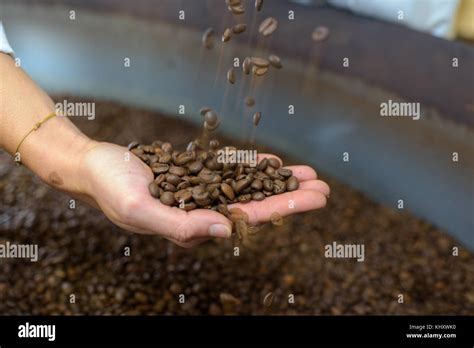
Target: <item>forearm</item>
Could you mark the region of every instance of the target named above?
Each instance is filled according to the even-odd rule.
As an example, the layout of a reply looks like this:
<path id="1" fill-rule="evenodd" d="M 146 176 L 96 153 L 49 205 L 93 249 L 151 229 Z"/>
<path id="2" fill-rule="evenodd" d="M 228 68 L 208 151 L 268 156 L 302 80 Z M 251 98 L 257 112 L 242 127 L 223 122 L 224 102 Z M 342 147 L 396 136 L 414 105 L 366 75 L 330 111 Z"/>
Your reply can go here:
<path id="1" fill-rule="evenodd" d="M 78 194 L 82 193 L 81 163 L 82 155 L 92 147 L 95 143 L 77 129 L 67 117 L 54 117 L 46 122 L 37 130 L 31 133 L 24 141 L 18 150 L 22 164 L 29 168 L 50 185 L 65 191 Z M 14 62 L 10 57 L 4 54 L 0 54 L 0 146 L 13 155 L 24 136 L 33 128 L 36 123 L 42 120 L 48 115 L 55 111 L 54 103 L 44 91 L 35 84 L 21 68 L 15 67 Z"/>

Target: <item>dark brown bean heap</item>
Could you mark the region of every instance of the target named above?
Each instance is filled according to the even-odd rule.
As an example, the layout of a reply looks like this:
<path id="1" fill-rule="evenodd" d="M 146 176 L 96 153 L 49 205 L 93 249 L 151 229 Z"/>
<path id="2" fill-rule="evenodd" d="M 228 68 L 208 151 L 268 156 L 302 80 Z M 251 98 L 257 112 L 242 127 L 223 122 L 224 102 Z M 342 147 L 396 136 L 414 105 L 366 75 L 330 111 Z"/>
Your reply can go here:
<path id="1" fill-rule="evenodd" d="M 136 142 L 129 144 L 129 150 L 150 166 L 155 178 L 149 185 L 150 194 L 166 205 L 179 207 L 185 210 L 192 210 L 198 208 L 203 208 L 215 210 L 227 215 L 227 204 L 238 203 L 246 203 L 253 200 L 261 201 L 270 196 L 296 190 L 299 188 L 299 182 L 290 169 L 282 168 L 280 162 L 274 158 L 265 158 L 257 166 L 253 167 L 248 163 L 220 163 L 219 158 L 219 151 L 225 151 L 225 148 L 219 148 L 219 143 L 216 139 L 209 142 L 209 149 L 205 150 L 198 139 L 189 144 L 186 151 L 176 151 L 169 142 L 156 141 L 149 145 L 141 145 Z M 203 108 L 208 122 L 215 121 L 211 111 Z M 229 146 L 228 150 L 237 150 Z"/>

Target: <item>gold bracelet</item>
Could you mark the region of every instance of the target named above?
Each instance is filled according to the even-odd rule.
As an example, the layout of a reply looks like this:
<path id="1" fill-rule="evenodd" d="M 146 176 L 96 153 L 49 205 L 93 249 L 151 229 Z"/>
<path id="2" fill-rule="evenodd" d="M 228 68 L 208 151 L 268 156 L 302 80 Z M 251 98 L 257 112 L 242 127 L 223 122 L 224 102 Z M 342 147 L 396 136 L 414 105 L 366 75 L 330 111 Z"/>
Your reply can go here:
<path id="1" fill-rule="evenodd" d="M 42 120 L 36 123 L 34 127 L 26 134 L 20 142 L 17 147 L 14 155 L 15 157 L 15 161 L 17 165 L 21 165 L 21 156 L 19 153 L 19 149 L 22 144 L 29 135 L 33 132 L 40 128 L 41 125 L 57 115 L 55 111 L 47 116 Z"/>

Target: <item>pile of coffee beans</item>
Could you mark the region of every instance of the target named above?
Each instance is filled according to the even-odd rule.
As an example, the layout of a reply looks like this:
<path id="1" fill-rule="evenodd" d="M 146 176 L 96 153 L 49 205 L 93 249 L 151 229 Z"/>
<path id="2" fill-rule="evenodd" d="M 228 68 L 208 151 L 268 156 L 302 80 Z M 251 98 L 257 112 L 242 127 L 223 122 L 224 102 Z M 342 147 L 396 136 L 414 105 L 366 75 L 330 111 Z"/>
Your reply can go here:
<path id="1" fill-rule="evenodd" d="M 76 208 L 71 210 L 70 197 L 44 184 L 25 167 L 16 167 L 9 154 L 0 152 L 0 243 L 38 244 L 39 248 L 38 263 L 22 259 L 0 259 L 0 315 L 253 315 L 474 315 L 474 254 L 446 233 L 402 210 L 375 203 L 362 194 L 321 172 L 319 176 L 329 183 L 332 192 L 327 208 L 287 217 L 283 224 L 275 215 L 277 226 L 268 224 L 258 229 L 248 227 L 249 241 L 254 247 L 242 249 L 239 256 L 235 255 L 232 240 L 213 240 L 192 249 L 183 249 L 155 236 L 129 233 L 114 225 L 98 210 L 76 200 Z M 169 116 L 116 103 L 90 100 L 96 104 L 96 118 L 94 122 L 78 117 L 71 119 L 79 128 L 94 139 L 122 144 L 138 137 L 148 144 L 155 138 L 167 139 L 181 149 L 187 146 L 186 137 L 200 137 L 201 129 L 173 115 Z M 366 262 L 324 258 L 324 246 L 333 241 L 366 244 Z M 219 137 L 221 143 L 245 146 L 234 139 Z M 83 98 L 65 95 L 55 99 L 84 102 Z M 257 145 L 257 151 L 271 153 L 273 149 Z M 282 155 L 283 162 L 294 164 L 295 160 Z M 454 257 L 451 249 L 459 246 L 459 255 Z M 398 294 L 404 294 L 404 304 L 398 302 Z M 290 294 L 295 296 L 294 304 L 287 301 Z M 181 293 L 185 296 L 185 304 L 179 301 Z"/>
<path id="2" fill-rule="evenodd" d="M 137 142 L 130 143 L 128 149 L 149 166 L 154 174 L 154 181 L 149 184 L 150 194 L 168 206 L 177 206 L 187 211 L 199 208 L 212 209 L 225 215 L 229 214 L 227 205 L 234 203 L 246 203 L 252 201 L 261 201 L 268 197 L 299 189 L 299 182 L 290 169 L 281 167 L 281 163 L 275 157 L 265 158 L 253 166 L 250 162 L 242 163 L 227 163 L 219 160 L 219 153 L 238 152 L 237 148 L 233 147 L 219 148 L 219 142 L 214 139 L 210 141 L 207 151 L 201 144 L 201 140 L 197 139 L 189 143 L 185 151 L 176 151 L 170 143 L 157 140 L 148 145 L 144 145 Z"/>

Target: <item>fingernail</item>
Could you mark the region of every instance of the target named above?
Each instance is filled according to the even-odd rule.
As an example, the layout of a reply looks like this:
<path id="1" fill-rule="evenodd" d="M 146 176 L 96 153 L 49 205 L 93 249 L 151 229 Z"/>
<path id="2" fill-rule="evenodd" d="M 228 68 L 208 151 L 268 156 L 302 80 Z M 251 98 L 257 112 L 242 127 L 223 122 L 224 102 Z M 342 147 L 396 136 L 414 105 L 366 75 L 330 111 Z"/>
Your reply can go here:
<path id="1" fill-rule="evenodd" d="M 227 226 L 223 224 L 214 224 L 210 226 L 208 231 L 210 236 L 221 238 L 229 238 L 231 235 L 231 231 L 228 226 Z"/>

